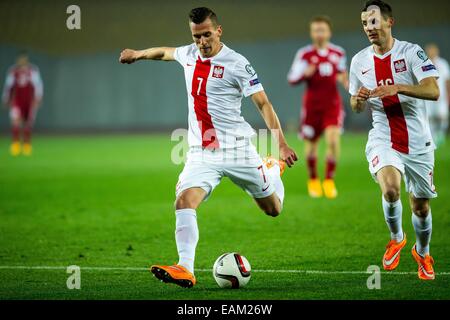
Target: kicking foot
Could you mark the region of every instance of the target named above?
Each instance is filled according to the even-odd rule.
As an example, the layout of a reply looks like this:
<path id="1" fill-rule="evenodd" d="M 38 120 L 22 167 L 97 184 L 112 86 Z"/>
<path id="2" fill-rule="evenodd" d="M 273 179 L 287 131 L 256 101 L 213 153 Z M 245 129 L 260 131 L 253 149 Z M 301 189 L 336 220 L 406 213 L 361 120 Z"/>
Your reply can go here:
<path id="1" fill-rule="evenodd" d="M 262 159 L 263 162 L 269 170 L 271 168 L 275 165 L 278 165 L 280 169 L 280 176 L 282 176 L 284 172 L 286 164 L 285 163 L 283 160 L 278 160 L 271 156 L 267 156 Z"/>

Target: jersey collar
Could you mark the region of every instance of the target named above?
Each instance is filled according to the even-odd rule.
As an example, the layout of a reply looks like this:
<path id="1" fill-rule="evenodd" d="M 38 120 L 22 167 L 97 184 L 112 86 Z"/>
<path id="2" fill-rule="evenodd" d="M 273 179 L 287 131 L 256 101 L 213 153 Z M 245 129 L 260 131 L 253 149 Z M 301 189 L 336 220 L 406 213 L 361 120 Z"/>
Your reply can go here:
<path id="1" fill-rule="evenodd" d="M 398 40 L 395 38 L 394 37 L 394 42 L 393 47 L 389 51 L 382 55 L 381 55 L 377 53 L 376 52 L 373 45 L 372 44 L 371 49 L 375 57 L 376 56 L 378 58 L 383 59 L 390 55 L 396 48 L 398 44 Z"/>
<path id="2" fill-rule="evenodd" d="M 197 55 L 202 62 L 204 62 L 208 60 L 212 61 L 217 59 L 223 55 L 224 55 L 228 48 L 225 44 L 221 42 L 222 46 L 222 47 L 216 55 L 212 57 L 207 58 L 203 58 L 200 53 L 198 49 L 197 47 Z"/>

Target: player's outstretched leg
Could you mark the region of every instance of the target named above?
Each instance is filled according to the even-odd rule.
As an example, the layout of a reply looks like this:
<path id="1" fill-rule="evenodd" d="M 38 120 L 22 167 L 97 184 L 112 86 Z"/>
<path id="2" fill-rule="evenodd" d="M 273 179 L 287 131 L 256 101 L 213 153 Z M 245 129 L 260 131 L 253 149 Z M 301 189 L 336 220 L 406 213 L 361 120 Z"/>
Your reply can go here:
<path id="1" fill-rule="evenodd" d="M 435 279 L 435 275 L 433 267 L 434 261 L 429 252 L 429 247 L 432 231 L 432 221 L 431 210 L 428 199 L 416 199 L 411 196 L 410 198 L 413 211 L 412 217 L 412 221 L 416 235 L 416 242 L 412 249 L 412 254 L 418 265 L 418 278 L 424 280 L 431 280 Z"/>
<path id="2" fill-rule="evenodd" d="M 153 265 L 150 270 L 157 278 L 166 283 L 174 283 L 182 287 L 189 288 L 193 287 L 196 283 L 196 279 L 194 275 L 194 268 L 195 252 L 199 237 L 199 234 L 197 222 L 196 209 L 207 193 L 202 188 L 190 188 L 180 194 L 176 201 L 176 225 L 175 236 L 177 248 L 179 256 L 179 263 L 171 266 L 157 265 Z"/>

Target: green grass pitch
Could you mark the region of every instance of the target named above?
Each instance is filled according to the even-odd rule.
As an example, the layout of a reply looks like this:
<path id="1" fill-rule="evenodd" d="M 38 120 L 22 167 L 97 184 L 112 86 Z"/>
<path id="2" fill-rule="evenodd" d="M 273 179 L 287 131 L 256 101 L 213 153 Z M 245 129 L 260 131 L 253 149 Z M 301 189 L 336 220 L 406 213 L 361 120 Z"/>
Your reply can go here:
<path id="1" fill-rule="evenodd" d="M 340 196 L 335 200 L 311 199 L 306 195 L 306 169 L 303 161 L 285 172 L 286 199 L 283 213 L 275 219 L 261 213 L 248 195 L 225 179 L 198 211 L 200 234 L 196 263 L 198 284 L 192 290 L 158 282 L 146 269 L 152 263 L 171 264 L 177 261 L 174 233 L 174 188 L 183 165 L 172 165 L 170 158 L 172 143 L 169 134 L 149 135 L 57 136 L 36 136 L 33 156 L 13 158 L 8 154 L 9 138 L 3 137 L 0 142 L 0 299 L 450 299 L 450 249 L 448 236 L 450 228 L 450 145 L 436 151 L 435 183 L 440 197 L 432 201 L 433 221 L 432 253 L 435 259 L 436 281 L 422 282 L 416 277 L 417 266 L 409 253 L 415 238 L 406 195 L 403 191 L 403 224 L 409 240 L 403 252 L 398 270 L 388 274 L 381 273 L 381 290 L 369 290 L 366 285 L 368 274 L 364 273 L 369 265 L 380 265 L 389 234 L 383 218 L 379 188 L 369 175 L 364 154 L 366 134 L 345 133 L 343 137 L 341 159 L 338 164 L 336 180 Z M 218 289 L 209 270 L 218 256 L 228 251 L 237 251 L 247 257 L 255 270 L 248 286 L 239 290 Z M 65 268 L 70 265 L 81 266 L 81 290 L 70 290 L 65 286 L 68 275 Z M 302 145 L 293 134 L 288 139 L 301 156 Z M 268 270 L 297 270 L 297 272 L 268 272 Z M 16 266 L 37 267 L 21 269 Z"/>

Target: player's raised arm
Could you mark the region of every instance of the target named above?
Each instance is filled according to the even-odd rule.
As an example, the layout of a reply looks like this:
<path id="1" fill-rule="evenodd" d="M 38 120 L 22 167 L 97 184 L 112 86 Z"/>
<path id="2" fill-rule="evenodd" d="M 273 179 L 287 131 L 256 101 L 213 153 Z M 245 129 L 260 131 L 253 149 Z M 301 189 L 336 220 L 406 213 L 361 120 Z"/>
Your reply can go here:
<path id="1" fill-rule="evenodd" d="M 272 105 L 264 91 L 259 91 L 251 96 L 252 100 L 259 110 L 267 126 L 271 131 L 271 132 L 276 138 L 278 142 L 280 151 L 280 157 L 290 168 L 298 158 L 294 150 L 289 147 L 284 136 L 278 117 L 274 110 Z"/>
<path id="2" fill-rule="evenodd" d="M 175 48 L 171 47 L 154 47 L 156 48 L 151 48 L 143 50 L 124 49 L 120 55 L 119 62 L 129 64 L 133 63 L 138 60 L 154 60 L 171 61 L 175 60 L 174 56 Z"/>

